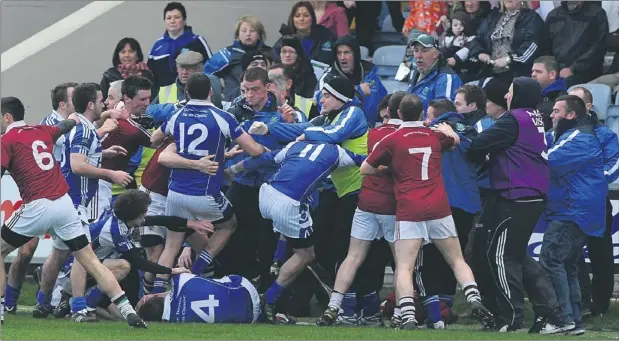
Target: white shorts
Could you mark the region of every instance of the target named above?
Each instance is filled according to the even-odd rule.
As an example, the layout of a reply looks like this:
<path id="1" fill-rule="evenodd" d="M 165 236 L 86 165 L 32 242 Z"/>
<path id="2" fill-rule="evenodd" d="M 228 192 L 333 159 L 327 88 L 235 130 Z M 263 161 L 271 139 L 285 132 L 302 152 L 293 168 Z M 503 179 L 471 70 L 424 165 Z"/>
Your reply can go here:
<path id="1" fill-rule="evenodd" d="M 233 211 L 232 206 L 222 192 L 218 197 L 208 195 L 202 196 L 194 196 L 182 194 L 173 191 L 169 191 L 166 203 L 165 215 L 174 216 L 186 219 L 199 220 L 206 220 L 215 223 L 222 223 L 229 220 L 233 217 Z"/>
<path id="2" fill-rule="evenodd" d="M 62 251 L 68 249 L 61 241 L 66 241 L 74 239 L 84 234 L 84 230 L 82 222 L 68 194 L 66 194 L 56 200 L 42 199 L 38 199 L 23 205 L 6 220 L 5 225 L 14 232 L 22 236 L 44 238 L 45 234 L 50 234 L 54 239 L 54 248 L 57 240 L 63 245 Z"/>
<path id="3" fill-rule="evenodd" d="M 395 240 L 423 239 L 427 243 L 434 239 L 445 239 L 451 237 L 457 237 L 457 233 L 454 221 L 451 215 L 446 217 L 434 220 L 416 222 L 402 221 L 396 221 L 396 225 Z"/>
<path id="4" fill-rule="evenodd" d="M 160 194 L 151 191 L 141 186 L 139 190 L 148 193 L 151 199 L 151 203 L 147 211 L 147 215 L 152 216 L 165 215 L 166 211 L 166 206 L 167 198 Z M 140 228 L 141 235 L 155 235 L 165 239 L 167 234 L 167 229 L 162 226 L 145 226 Z"/>
<path id="5" fill-rule="evenodd" d="M 295 239 L 304 239 L 309 237 L 312 233 L 312 221 L 309 209 L 309 205 L 301 203 L 283 194 L 268 184 L 263 184 L 260 189 L 259 196 L 259 206 L 262 216 L 273 221 L 273 230 L 287 237 Z"/>
<path id="6" fill-rule="evenodd" d="M 357 239 L 365 241 L 370 241 L 384 237 L 387 241 L 391 243 L 395 242 L 395 215 L 383 215 L 366 212 L 357 208 L 353 219 L 351 231 L 351 236 Z"/>
<path id="7" fill-rule="evenodd" d="M 89 242 L 91 241 L 90 231 L 89 226 L 90 228 L 90 224 L 88 221 L 90 216 L 90 212 L 88 208 L 83 206 L 77 206 L 76 210 L 81 223 L 82 231 L 87 237 Z M 67 250 L 69 249 L 60 238 L 53 237 L 52 246 L 59 250 Z"/>
<path id="8" fill-rule="evenodd" d="M 112 183 L 102 179 L 100 179 L 98 189 L 91 201 L 89 207 L 91 215 L 90 220 L 96 220 L 102 215 L 103 211 L 111 205 L 112 197 Z"/>

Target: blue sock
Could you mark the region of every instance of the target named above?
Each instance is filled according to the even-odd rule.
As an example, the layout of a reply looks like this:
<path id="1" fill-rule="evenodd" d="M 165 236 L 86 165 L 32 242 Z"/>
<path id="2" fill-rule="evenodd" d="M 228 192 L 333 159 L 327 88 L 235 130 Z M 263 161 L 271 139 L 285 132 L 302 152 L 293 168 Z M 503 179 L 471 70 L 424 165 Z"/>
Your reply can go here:
<path id="1" fill-rule="evenodd" d="M 87 309 L 87 305 L 85 297 L 81 296 L 79 297 L 75 297 L 71 299 L 71 313 L 76 313 L 83 310 Z"/>
<path id="2" fill-rule="evenodd" d="M 445 295 L 441 294 L 440 296 L 439 294 L 439 298 L 442 302 L 443 300 L 447 306 L 451 308 L 452 306 L 453 308 L 453 296 L 451 295 Z"/>
<path id="3" fill-rule="evenodd" d="M 15 288 L 10 285 L 7 284 L 6 288 L 5 297 L 5 306 L 12 307 L 13 307 L 17 306 L 17 302 L 20 294 L 20 288 Z"/>
<path id="4" fill-rule="evenodd" d="M 284 240 L 280 239 L 279 241 L 278 239 L 278 244 L 274 257 L 274 261 L 277 261 L 283 264 L 286 260 L 287 256 L 287 242 L 284 238 Z"/>
<path id="5" fill-rule="evenodd" d="M 274 281 L 272 285 L 270 286 L 266 292 L 266 303 L 269 304 L 275 304 L 276 302 L 282 294 L 285 289 L 286 288 L 282 286 L 277 283 L 277 281 Z"/>
<path id="6" fill-rule="evenodd" d="M 343 311 L 343 316 L 347 316 L 348 317 L 352 316 L 356 314 L 359 316 L 360 310 L 359 312 L 356 296 L 356 292 L 354 291 L 348 291 L 348 292 L 344 294 L 344 299 L 343 297 L 341 308 Z"/>
<path id="7" fill-rule="evenodd" d="M 372 293 L 365 295 L 362 300 L 361 308 L 362 310 L 361 315 L 365 317 L 370 317 L 374 316 L 380 312 L 380 305 L 381 303 L 377 293 L 373 291 Z"/>
<path id="8" fill-rule="evenodd" d="M 152 294 L 162 293 L 166 291 L 167 287 L 167 280 L 159 278 L 155 278 L 153 287 Z"/>
<path id="9" fill-rule="evenodd" d="M 427 313 L 428 323 L 435 323 L 441 321 L 440 303 L 437 295 L 427 297 L 423 300 L 423 304 L 426 309 Z"/>
<path id="10" fill-rule="evenodd" d="M 212 257 L 208 251 L 204 250 L 199 254 L 199 256 L 198 257 L 194 263 L 192 269 L 192 273 L 195 275 L 199 275 L 203 273 L 206 268 L 210 265 L 212 261 Z"/>
<path id="11" fill-rule="evenodd" d="M 96 309 L 103 295 L 102 291 L 97 287 L 94 287 L 87 296 L 86 299 L 87 306 L 90 308 Z"/>
<path id="12" fill-rule="evenodd" d="M 50 294 L 46 294 L 44 293 L 39 289 L 37 293 L 37 304 L 44 305 L 50 305 L 52 300 L 52 295 Z"/>

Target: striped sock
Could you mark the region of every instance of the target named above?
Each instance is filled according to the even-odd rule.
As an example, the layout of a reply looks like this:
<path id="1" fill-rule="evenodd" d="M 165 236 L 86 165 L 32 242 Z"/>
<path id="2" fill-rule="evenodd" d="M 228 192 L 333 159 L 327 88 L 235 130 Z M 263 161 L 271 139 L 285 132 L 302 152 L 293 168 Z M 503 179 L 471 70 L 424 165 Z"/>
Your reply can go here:
<path id="1" fill-rule="evenodd" d="M 397 304 L 394 308 L 394 311 L 393 316 L 396 317 L 401 318 L 402 314 L 401 311 L 401 307 L 398 305 Z"/>
<path id="2" fill-rule="evenodd" d="M 146 277 L 143 277 L 142 280 L 144 294 L 151 294 L 154 288 L 154 281 L 146 279 Z"/>
<path id="3" fill-rule="evenodd" d="M 405 321 L 412 320 L 416 321 L 415 316 L 416 313 L 415 309 L 414 298 L 411 296 L 405 296 L 400 298 L 399 303 L 400 308 L 401 312 L 401 317 L 403 322 Z"/>
<path id="4" fill-rule="evenodd" d="M 111 300 L 118 308 L 123 318 L 126 320 L 128 315 L 132 314 L 136 314 L 135 310 L 134 310 L 129 301 L 124 291 L 121 291 L 121 293 L 117 295 L 113 298 Z"/>
<path id="5" fill-rule="evenodd" d="M 479 291 L 475 282 L 469 282 L 471 283 L 466 283 L 462 285 L 466 300 L 468 303 L 477 302 L 481 302 L 481 299 Z"/>
<path id="6" fill-rule="evenodd" d="M 165 279 L 159 278 L 155 278 L 152 292 L 153 294 L 162 293 L 166 291 L 167 289 L 167 282 L 169 282 Z"/>
<path id="7" fill-rule="evenodd" d="M 212 260 L 212 256 L 211 255 L 207 250 L 203 250 L 199 255 L 195 262 L 194 263 L 192 269 L 192 273 L 195 275 L 201 275 L 207 267 L 211 264 Z"/>

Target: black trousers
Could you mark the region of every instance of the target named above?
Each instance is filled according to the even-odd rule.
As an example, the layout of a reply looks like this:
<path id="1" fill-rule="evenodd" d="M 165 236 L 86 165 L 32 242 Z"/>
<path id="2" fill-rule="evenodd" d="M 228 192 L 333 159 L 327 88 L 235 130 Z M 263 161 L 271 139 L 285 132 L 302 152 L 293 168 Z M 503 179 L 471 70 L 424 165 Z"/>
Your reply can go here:
<path id="1" fill-rule="evenodd" d="M 415 288 L 421 297 L 437 295 L 441 294 L 448 295 L 454 295 L 457 283 L 454 273 L 445 260 L 435 244 L 425 244 L 419 252 L 415 268 L 414 281 Z M 473 227 L 475 215 L 458 208 L 452 207 L 452 213 L 458 236 L 462 252 L 468 243 L 468 236 Z"/>
<path id="2" fill-rule="evenodd" d="M 554 309 L 548 299 L 544 299 L 545 295 L 554 296 L 554 290 L 547 277 L 542 276 L 543 272 L 539 264 L 529 257 L 526 251 L 528 242 L 544 208 L 544 201 L 526 202 L 519 202 L 497 198 L 490 198 L 487 202 L 481 215 L 479 228 L 485 229 L 488 235 L 485 258 L 487 266 L 485 270 L 491 273 L 494 284 L 494 292 L 496 296 L 496 314 L 498 326 L 506 325 L 512 328 L 520 328 L 524 318 L 524 296 L 526 287 L 530 298 L 535 298 L 538 312 L 545 315 Z"/>
<path id="3" fill-rule="evenodd" d="M 376 32 L 378 22 L 377 20 L 382 8 L 382 1 L 357 1 L 355 7 L 345 10 L 350 23 L 354 17 L 356 23 L 355 30 L 355 34 L 360 46 L 364 46 L 367 47 L 371 55 L 374 51 L 373 40 L 374 33 Z M 387 1 L 388 10 L 394 27 L 397 32 L 401 32 L 404 21 L 402 13 L 400 1 Z"/>
<path id="4" fill-rule="evenodd" d="M 583 308 L 588 308 L 593 313 L 604 313 L 608 310 L 614 287 L 614 267 L 612 233 L 613 218 L 612 213 L 612 206 L 609 199 L 607 199 L 606 208 L 606 223 L 604 237 L 588 237 L 587 245 L 588 247 L 588 255 L 591 262 L 590 267 L 593 278 L 589 277 L 589 268 L 585 262 L 584 257 L 580 259 L 579 278 Z"/>
<path id="5" fill-rule="evenodd" d="M 218 264 L 217 275 L 228 274 L 237 274 L 247 278 L 252 279 L 259 275 L 261 279 L 261 287 L 257 289 L 262 292 L 271 284 L 269 270 L 277 244 L 278 235 L 272 231 L 272 222 L 263 218 L 260 212 L 258 202 L 259 188 L 232 183 L 226 195 L 234 208 L 238 224 L 237 229 L 226 246 L 216 258 Z"/>

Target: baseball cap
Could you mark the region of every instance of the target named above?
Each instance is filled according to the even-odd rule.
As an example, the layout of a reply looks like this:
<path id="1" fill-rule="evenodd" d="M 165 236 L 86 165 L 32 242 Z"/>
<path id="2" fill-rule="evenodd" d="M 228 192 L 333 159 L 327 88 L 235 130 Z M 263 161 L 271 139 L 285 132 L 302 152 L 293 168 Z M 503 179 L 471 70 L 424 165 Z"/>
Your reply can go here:
<path id="1" fill-rule="evenodd" d="M 200 64 L 202 64 L 203 60 L 203 58 L 201 54 L 197 52 L 193 51 L 188 51 L 180 53 L 176 59 L 176 64 L 179 66 L 194 66 Z"/>
<path id="2" fill-rule="evenodd" d="M 417 44 L 421 44 L 423 46 L 427 48 L 431 47 L 438 48 L 438 42 L 433 36 L 425 34 L 421 34 L 415 38 L 412 42 L 411 45 Z"/>

